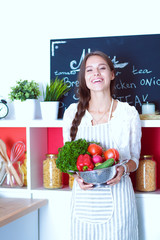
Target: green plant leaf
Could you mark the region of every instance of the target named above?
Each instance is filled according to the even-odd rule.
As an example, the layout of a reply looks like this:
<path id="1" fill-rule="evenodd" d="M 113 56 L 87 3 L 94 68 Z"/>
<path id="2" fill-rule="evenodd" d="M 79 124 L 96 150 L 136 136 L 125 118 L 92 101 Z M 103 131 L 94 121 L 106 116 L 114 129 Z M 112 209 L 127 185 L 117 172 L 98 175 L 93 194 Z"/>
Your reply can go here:
<path id="1" fill-rule="evenodd" d="M 69 91 L 70 91 L 70 88 L 68 84 L 62 79 L 58 79 L 58 77 L 56 77 L 56 79 L 52 82 L 49 84 L 51 85 L 47 84 L 45 93 L 43 89 L 44 102 L 45 101 L 57 101 L 65 94 Z"/>
<path id="2" fill-rule="evenodd" d="M 30 82 L 27 80 L 20 80 L 18 81 L 17 81 L 15 86 L 13 87 L 11 87 L 11 92 L 9 94 L 9 98 L 13 101 L 15 100 L 13 99 L 24 101 L 27 99 L 38 99 L 38 98 L 41 94 L 40 90 L 39 89 L 39 84 L 37 83 L 33 80 Z"/>

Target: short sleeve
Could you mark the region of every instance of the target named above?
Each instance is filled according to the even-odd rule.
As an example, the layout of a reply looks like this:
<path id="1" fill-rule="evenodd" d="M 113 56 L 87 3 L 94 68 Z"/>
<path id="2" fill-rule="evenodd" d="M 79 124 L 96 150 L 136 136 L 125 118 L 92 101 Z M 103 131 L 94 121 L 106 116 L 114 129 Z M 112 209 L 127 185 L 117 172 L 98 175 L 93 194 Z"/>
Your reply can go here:
<path id="1" fill-rule="evenodd" d="M 77 104 L 75 103 L 71 104 L 65 111 L 63 117 L 63 143 L 65 143 L 67 141 L 71 141 L 70 134 L 70 130 L 72 123 L 73 120 L 77 110 Z"/>
<path id="2" fill-rule="evenodd" d="M 131 158 L 134 162 L 135 161 L 137 167 L 138 169 L 140 155 L 141 149 L 141 134 L 142 136 L 141 129 L 141 123 L 140 118 L 138 112 L 135 108 L 132 109 L 134 109 L 132 118 L 131 122 L 130 135 L 131 136 L 130 139 L 131 139 L 130 144 L 130 150 Z"/>

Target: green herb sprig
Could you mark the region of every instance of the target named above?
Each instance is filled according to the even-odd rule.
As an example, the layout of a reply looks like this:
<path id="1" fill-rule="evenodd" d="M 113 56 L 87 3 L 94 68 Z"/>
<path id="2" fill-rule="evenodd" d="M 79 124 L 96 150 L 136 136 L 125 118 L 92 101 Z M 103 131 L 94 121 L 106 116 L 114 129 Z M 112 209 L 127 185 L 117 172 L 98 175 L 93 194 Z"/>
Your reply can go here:
<path id="1" fill-rule="evenodd" d="M 67 173 L 69 171 L 67 170 L 77 171 L 77 167 L 76 165 L 77 159 L 80 154 L 84 154 L 88 152 L 87 151 L 89 144 L 85 139 L 79 139 L 74 141 L 68 142 L 66 142 L 63 147 L 58 149 L 59 153 L 58 152 L 58 157 L 56 161 L 56 164 L 59 169 L 63 172 Z"/>

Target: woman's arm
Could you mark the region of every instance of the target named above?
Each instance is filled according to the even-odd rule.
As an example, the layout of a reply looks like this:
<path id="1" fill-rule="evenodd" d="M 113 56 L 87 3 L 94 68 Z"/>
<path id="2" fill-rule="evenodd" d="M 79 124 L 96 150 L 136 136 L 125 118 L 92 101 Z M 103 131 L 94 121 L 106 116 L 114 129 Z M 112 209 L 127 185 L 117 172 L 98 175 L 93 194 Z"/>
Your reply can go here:
<path id="1" fill-rule="evenodd" d="M 71 141 L 70 134 L 70 130 L 72 123 L 73 120 L 76 112 L 77 110 L 77 104 L 74 103 L 70 105 L 65 111 L 63 117 L 63 143 L 65 144 L 66 141 Z"/>
<path id="2" fill-rule="evenodd" d="M 128 144 L 130 148 L 130 153 L 131 159 L 126 162 L 128 163 L 123 163 L 126 165 L 124 166 L 122 165 L 117 167 L 117 176 L 106 183 L 112 185 L 119 183 L 125 172 L 128 173 L 133 172 L 137 169 L 139 164 L 139 160 L 141 148 L 141 124 L 138 112 L 137 111 L 135 108 L 132 108 L 133 110 L 131 118 L 130 127 L 130 139 Z"/>
<path id="3" fill-rule="evenodd" d="M 136 161 L 130 160 L 126 163 L 125 162 L 126 170 L 125 172 L 125 167 L 122 165 L 117 167 L 117 173 L 116 177 L 107 182 L 107 184 L 112 185 L 114 185 L 120 182 L 121 178 L 123 175 L 128 173 L 133 172 L 137 169 L 137 164 L 134 162 Z"/>

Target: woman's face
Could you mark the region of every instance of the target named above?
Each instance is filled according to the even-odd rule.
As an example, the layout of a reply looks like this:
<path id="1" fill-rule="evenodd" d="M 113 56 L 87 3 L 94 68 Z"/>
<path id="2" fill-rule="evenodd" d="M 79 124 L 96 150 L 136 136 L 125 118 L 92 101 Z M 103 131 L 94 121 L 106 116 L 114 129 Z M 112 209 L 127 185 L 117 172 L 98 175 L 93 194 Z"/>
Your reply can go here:
<path id="1" fill-rule="evenodd" d="M 85 69 L 85 78 L 87 87 L 92 91 L 101 91 L 110 90 L 110 81 L 114 79 L 114 75 L 113 71 L 111 71 L 107 63 L 101 56 L 95 55 L 96 56 L 91 56 L 87 59 Z"/>

